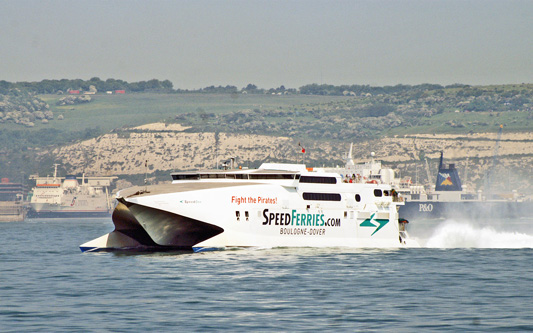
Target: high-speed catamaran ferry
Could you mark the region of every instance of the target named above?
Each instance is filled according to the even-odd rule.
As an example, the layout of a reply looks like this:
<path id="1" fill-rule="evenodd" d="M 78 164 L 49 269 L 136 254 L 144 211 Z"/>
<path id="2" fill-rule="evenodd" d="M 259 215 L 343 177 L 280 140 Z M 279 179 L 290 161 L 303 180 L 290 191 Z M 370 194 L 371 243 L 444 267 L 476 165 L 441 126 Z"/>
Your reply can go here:
<path id="1" fill-rule="evenodd" d="M 128 188 L 117 193 L 117 205 L 112 215 L 115 231 L 81 245 L 81 251 L 142 250 L 186 250 L 201 251 L 238 247 L 358 247 L 375 248 L 418 247 L 418 243 L 410 237 L 405 229 L 406 220 L 399 220 L 398 209 L 403 203 L 388 184 L 371 184 L 351 183 L 336 173 L 308 171 L 304 164 L 279 164 L 265 163 L 259 169 L 203 171 L 172 173 L 172 184 L 157 185 Z"/>

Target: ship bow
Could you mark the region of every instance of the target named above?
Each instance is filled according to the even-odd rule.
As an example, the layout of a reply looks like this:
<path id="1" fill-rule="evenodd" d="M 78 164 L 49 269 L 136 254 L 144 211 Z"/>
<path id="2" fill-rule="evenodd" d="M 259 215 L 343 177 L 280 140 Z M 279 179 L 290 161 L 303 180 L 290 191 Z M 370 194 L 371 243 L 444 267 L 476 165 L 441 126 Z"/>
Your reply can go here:
<path id="1" fill-rule="evenodd" d="M 182 250 L 191 250 L 194 245 L 222 233 L 223 229 L 217 226 L 181 215 L 158 209 L 128 202 L 121 197 L 112 215 L 115 231 L 79 246 L 82 251 L 121 250 L 127 249 Z"/>

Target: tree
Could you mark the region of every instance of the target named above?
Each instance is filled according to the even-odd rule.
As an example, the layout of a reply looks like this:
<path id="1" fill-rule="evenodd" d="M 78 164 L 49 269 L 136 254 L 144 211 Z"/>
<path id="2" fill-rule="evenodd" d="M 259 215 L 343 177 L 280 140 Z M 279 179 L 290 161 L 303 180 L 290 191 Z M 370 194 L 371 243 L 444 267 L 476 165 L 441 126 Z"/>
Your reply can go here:
<path id="1" fill-rule="evenodd" d="M 255 92 L 257 90 L 257 86 L 253 84 L 248 84 L 243 90 L 247 91 L 248 92 Z"/>

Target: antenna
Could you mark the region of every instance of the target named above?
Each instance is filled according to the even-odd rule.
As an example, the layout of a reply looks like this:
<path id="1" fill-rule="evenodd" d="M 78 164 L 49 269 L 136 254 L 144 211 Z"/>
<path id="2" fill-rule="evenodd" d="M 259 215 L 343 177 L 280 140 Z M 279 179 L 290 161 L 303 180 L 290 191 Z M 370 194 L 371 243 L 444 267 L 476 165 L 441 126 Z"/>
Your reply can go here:
<path id="1" fill-rule="evenodd" d="M 298 154 L 298 158 L 297 163 L 300 163 L 300 159 L 299 161 L 300 156 L 299 156 L 301 152 L 302 164 L 304 163 L 304 157 L 306 150 L 301 144 L 301 142 L 298 142 L 298 146 L 300 151 Z"/>
<path id="2" fill-rule="evenodd" d="M 55 163 L 54 166 L 54 180 L 53 178 L 54 183 L 57 183 L 57 168 L 60 164 Z"/>
<path id="3" fill-rule="evenodd" d="M 464 184 L 466 185 L 468 181 L 468 173 L 469 161 L 469 157 L 466 158 L 465 166 L 465 170 L 464 173 L 465 171 Z"/>
<path id="4" fill-rule="evenodd" d="M 215 128 L 214 138 L 215 142 L 215 169 L 219 169 L 218 154 L 219 135 L 219 134 L 218 130 L 219 129 Z"/>
<path id="5" fill-rule="evenodd" d="M 148 160 L 145 160 L 145 175 L 144 182 L 145 188 L 145 192 L 147 192 L 147 171 L 148 169 L 147 164 Z"/>

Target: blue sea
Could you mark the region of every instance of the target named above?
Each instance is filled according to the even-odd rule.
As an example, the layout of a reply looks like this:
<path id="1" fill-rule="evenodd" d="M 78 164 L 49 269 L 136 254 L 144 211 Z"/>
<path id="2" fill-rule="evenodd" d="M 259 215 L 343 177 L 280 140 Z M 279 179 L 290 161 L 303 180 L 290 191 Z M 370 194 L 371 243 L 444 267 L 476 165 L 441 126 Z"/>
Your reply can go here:
<path id="1" fill-rule="evenodd" d="M 533 331 L 533 220 L 477 222 L 467 221 L 422 221 L 408 225 L 411 236 L 417 238 L 423 247 L 415 249 L 279 248 L 265 249 L 246 249 L 199 253 L 81 253 L 77 246 L 113 230 L 111 219 L 48 220 L 44 219 L 13 223 L 0 223 L 0 332 L 80 332 L 199 331 L 263 332 L 296 331 L 386 331 L 403 332 L 426 331 Z"/>

